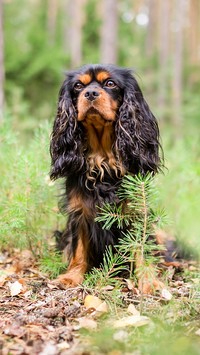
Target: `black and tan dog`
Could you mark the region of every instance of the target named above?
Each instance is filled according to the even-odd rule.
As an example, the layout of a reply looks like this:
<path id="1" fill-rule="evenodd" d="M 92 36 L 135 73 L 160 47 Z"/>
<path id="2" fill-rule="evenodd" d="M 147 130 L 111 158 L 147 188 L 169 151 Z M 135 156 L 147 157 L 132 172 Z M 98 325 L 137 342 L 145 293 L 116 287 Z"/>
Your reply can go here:
<path id="1" fill-rule="evenodd" d="M 159 154 L 159 129 L 155 118 L 146 102 L 135 78 L 130 70 L 109 65 L 88 65 L 69 73 L 60 90 L 57 115 L 54 124 L 50 148 L 52 161 L 51 179 L 65 178 L 66 195 L 63 200 L 68 217 L 66 229 L 63 233 L 61 239 L 63 249 L 67 244 L 70 255 L 70 260 L 67 273 L 60 276 L 60 281 L 68 287 L 75 286 L 83 281 L 84 273 L 93 266 L 98 266 L 102 261 L 103 254 L 107 245 L 115 245 L 122 234 L 115 226 L 108 230 L 103 230 L 101 223 L 95 221 L 97 207 L 107 203 L 112 203 L 117 201 L 116 193 L 123 177 L 127 173 L 134 175 L 139 173 L 144 175 L 148 173 L 156 174 L 159 170 L 162 163 Z"/>

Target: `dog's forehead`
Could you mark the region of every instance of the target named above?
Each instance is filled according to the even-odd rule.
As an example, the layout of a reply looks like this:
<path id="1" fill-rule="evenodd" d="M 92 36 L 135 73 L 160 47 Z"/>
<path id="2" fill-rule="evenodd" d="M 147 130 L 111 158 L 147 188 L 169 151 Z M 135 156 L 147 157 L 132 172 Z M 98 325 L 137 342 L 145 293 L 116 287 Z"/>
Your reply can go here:
<path id="1" fill-rule="evenodd" d="M 111 77 L 111 75 L 110 71 L 105 68 L 97 67 L 91 67 L 86 69 L 83 71 L 82 72 L 77 74 L 77 80 L 80 80 L 84 85 L 88 85 L 89 84 L 93 81 L 97 81 L 101 83 Z"/>
<path id="2" fill-rule="evenodd" d="M 85 86 L 89 85 L 91 82 L 96 81 L 101 84 L 105 82 L 108 79 L 112 79 L 117 83 L 119 87 L 123 88 L 126 86 L 127 80 L 128 79 L 129 80 L 132 75 L 131 74 L 131 70 L 115 66 L 116 65 L 111 65 L 95 64 L 89 65 L 89 64 L 82 67 L 75 71 L 72 71 L 68 73 L 68 84 L 74 85 L 74 82 L 78 81 L 82 82 Z"/>

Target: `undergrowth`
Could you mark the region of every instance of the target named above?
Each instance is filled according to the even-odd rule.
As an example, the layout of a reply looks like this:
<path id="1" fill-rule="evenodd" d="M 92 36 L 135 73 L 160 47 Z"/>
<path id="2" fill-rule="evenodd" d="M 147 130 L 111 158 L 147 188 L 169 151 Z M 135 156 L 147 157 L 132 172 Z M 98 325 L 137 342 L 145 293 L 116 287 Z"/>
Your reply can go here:
<path id="1" fill-rule="evenodd" d="M 54 243 L 53 230 L 60 228 L 60 224 L 61 216 L 58 212 L 57 205 L 57 199 L 58 189 L 50 182 L 49 177 L 50 162 L 49 153 L 49 141 L 50 127 L 47 122 L 36 130 L 32 139 L 24 145 L 21 142 L 20 134 L 13 130 L 12 123 L 8 116 L 7 122 L 5 122 L 0 127 L 1 132 L 0 137 L 0 164 L 1 168 L 0 181 L 1 188 L 0 201 L 0 245 L 1 249 L 9 250 L 14 248 L 25 249 L 30 249 L 35 257 L 40 260 L 44 258 L 44 262 L 46 265 L 46 257 L 48 250 L 52 250 L 52 244 Z M 53 258 L 52 267 L 52 271 L 48 268 L 51 274 L 55 268 L 54 261 L 58 260 Z"/>

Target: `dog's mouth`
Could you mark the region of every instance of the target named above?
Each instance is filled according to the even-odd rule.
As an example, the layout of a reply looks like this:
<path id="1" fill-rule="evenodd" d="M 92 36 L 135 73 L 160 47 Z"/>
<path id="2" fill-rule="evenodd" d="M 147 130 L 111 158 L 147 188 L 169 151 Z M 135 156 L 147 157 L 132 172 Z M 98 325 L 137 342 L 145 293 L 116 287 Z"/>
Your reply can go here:
<path id="1" fill-rule="evenodd" d="M 105 107 L 101 107 L 98 102 L 87 102 L 86 104 L 79 107 L 79 104 L 78 107 L 78 121 L 85 121 L 89 123 L 95 124 L 95 122 L 100 124 L 103 125 L 107 122 L 113 122 L 114 120 L 115 119 L 110 116 L 114 113 L 112 112 L 110 112 L 109 109 L 105 109 Z"/>
<path id="2" fill-rule="evenodd" d="M 93 120 L 98 119 L 105 120 L 101 112 L 96 108 L 92 105 L 91 106 L 87 108 L 82 116 L 82 121 L 87 120 Z"/>
<path id="3" fill-rule="evenodd" d="M 95 114 L 93 115 L 97 115 L 96 114 L 100 115 L 100 112 L 93 106 L 87 109 L 89 110 L 86 111 L 86 115 L 90 114 L 89 115 Z"/>

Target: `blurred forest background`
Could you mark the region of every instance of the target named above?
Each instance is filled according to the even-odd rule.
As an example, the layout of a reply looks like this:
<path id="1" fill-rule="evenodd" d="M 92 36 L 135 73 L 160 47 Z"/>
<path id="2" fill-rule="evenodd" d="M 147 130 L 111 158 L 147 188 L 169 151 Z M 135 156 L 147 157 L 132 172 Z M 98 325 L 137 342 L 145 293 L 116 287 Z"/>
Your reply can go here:
<path id="1" fill-rule="evenodd" d="M 4 190 L 1 198 L 2 218 L 2 237 L 4 242 L 8 242 L 8 235 L 18 236 L 18 240 L 28 233 L 30 246 L 33 238 L 48 234 L 47 229 L 55 229 L 55 224 L 51 215 L 55 214 L 53 196 L 52 188 L 47 178 L 50 164 L 48 149 L 50 129 L 56 109 L 58 91 L 66 70 L 88 63 L 112 63 L 133 69 L 146 98 L 159 122 L 164 149 L 167 168 L 164 175 L 158 177 L 160 201 L 166 210 L 172 223 L 169 228 L 171 232 L 188 241 L 198 248 L 200 206 L 199 201 L 200 149 L 199 141 L 200 121 L 200 0 L 194 0 L 72 0 L 0 0 L 0 109 L 2 121 L 1 126 L 1 163 L 2 171 L 0 181 Z M 57 214 L 55 218 L 57 224 Z"/>

